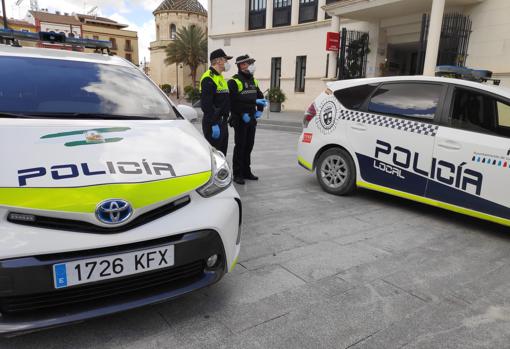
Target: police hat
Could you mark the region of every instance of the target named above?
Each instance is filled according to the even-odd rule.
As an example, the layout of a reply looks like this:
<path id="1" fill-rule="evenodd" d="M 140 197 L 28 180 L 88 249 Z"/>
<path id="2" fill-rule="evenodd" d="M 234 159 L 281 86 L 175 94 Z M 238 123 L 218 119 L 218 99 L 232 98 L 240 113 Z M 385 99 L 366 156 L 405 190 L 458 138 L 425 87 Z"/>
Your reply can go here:
<path id="1" fill-rule="evenodd" d="M 255 62 L 255 59 L 251 58 L 250 58 L 248 54 L 244 55 L 243 55 L 236 58 L 236 60 L 235 64 L 237 64 L 237 65 L 242 63 L 246 63 L 251 64 Z"/>
<path id="2" fill-rule="evenodd" d="M 216 50 L 211 52 L 210 57 L 210 61 L 211 61 L 217 58 L 225 58 L 228 60 L 232 59 L 233 58 L 232 56 L 228 56 L 222 49 L 218 49 Z"/>

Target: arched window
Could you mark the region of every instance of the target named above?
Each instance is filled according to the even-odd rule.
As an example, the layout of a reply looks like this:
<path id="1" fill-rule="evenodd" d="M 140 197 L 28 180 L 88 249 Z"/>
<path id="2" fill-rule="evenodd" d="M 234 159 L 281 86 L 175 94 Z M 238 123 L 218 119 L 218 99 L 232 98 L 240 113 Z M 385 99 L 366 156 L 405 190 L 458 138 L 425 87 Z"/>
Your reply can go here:
<path id="1" fill-rule="evenodd" d="M 171 40 L 175 40 L 176 38 L 176 26 L 175 24 L 171 24 L 170 27 L 170 38 Z"/>
<path id="2" fill-rule="evenodd" d="M 160 40 L 160 29 L 159 25 L 156 25 L 156 39 L 157 41 Z"/>

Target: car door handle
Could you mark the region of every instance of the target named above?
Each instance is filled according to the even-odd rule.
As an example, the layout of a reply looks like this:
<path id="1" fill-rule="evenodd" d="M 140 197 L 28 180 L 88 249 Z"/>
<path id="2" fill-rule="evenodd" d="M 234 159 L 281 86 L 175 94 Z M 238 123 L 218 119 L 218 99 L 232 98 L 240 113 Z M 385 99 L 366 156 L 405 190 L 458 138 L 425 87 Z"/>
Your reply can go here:
<path id="1" fill-rule="evenodd" d="M 440 147 L 450 150 L 459 150 L 462 148 L 460 144 L 456 142 L 446 140 L 448 141 L 439 142 L 438 145 Z"/>
<path id="2" fill-rule="evenodd" d="M 351 125 L 351 128 L 359 131 L 366 131 L 367 129 L 363 123 L 359 123 L 359 122 L 353 125 Z"/>

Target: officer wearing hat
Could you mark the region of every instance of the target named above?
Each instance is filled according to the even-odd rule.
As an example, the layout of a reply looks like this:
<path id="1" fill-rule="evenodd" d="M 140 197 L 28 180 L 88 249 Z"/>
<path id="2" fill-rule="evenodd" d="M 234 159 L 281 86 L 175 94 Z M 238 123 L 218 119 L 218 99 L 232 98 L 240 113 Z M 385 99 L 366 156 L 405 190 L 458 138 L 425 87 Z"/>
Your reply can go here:
<path id="1" fill-rule="evenodd" d="M 261 91 L 258 82 L 253 75 L 255 71 L 255 59 L 249 57 L 249 55 L 244 55 L 236 58 L 236 64 L 238 68 L 238 73 L 229 80 L 228 85 L 230 93 L 230 99 L 231 111 L 230 124 L 235 130 L 235 145 L 233 159 L 233 163 L 234 181 L 239 184 L 245 184 L 245 179 L 252 180 L 258 180 L 258 177 L 253 174 L 251 170 L 251 154 L 254 145 L 257 120 L 262 116 L 264 108 L 267 104 Z"/>
<path id="2" fill-rule="evenodd" d="M 204 115 L 202 122 L 203 134 L 212 146 L 226 155 L 228 144 L 228 125 L 227 123 L 230 111 L 230 107 L 229 90 L 228 85 L 222 74 L 230 69 L 230 65 L 228 61 L 234 57 L 228 55 L 221 49 L 213 51 L 210 55 L 210 60 L 211 66 L 202 76 L 200 81 L 201 101 L 201 107 Z"/>

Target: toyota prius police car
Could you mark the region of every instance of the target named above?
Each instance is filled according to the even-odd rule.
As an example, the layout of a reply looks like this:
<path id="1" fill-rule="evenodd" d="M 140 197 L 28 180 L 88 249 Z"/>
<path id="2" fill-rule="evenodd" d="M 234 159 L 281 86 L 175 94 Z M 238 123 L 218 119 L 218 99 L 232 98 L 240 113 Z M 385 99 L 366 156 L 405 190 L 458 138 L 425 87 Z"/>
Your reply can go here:
<path id="1" fill-rule="evenodd" d="M 3 30 L 0 35 L 12 45 L 0 45 L 0 206 L 0 335 L 11 335 L 113 313 L 170 299 L 214 283 L 235 266 L 240 247 L 241 202 L 231 183 L 231 172 L 223 155 L 212 148 L 188 120 L 197 116 L 192 108 L 174 105 L 136 66 L 121 58 L 101 53 L 82 53 L 63 50 L 20 47 L 16 39 L 46 39 L 58 44 L 108 49 L 109 42 L 68 38 L 46 33 L 25 33 Z"/>
<path id="2" fill-rule="evenodd" d="M 464 79 L 415 76 L 346 80 L 329 83 L 327 90 L 318 97 L 305 114 L 303 131 L 298 144 L 298 162 L 309 171 L 315 170 L 319 183 L 325 191 L 339 195 L 351 193 L 357 186 L 417 201 L 505 225 L 510 225 L 510 91 L 501 87 L 482 83 L 490 80 L 491 72 L 448 67 L 438 67 L 438 75 L 456 75 Z"/>

